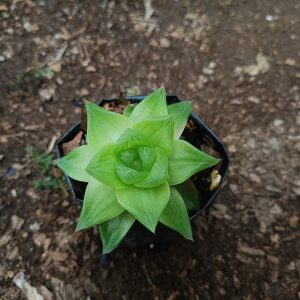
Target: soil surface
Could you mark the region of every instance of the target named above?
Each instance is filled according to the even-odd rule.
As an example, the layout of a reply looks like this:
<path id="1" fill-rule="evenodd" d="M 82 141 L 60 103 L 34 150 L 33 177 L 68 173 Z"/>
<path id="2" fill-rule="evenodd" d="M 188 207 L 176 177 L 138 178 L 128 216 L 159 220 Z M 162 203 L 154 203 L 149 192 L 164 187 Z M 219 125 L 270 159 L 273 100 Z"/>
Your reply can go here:
<path id="1" fill-rule="evenodd" d="M 235 0 L 193 1 L 137 1 L 89 0 L 85 1 L 29 0 L 1 0 L 0 5 L 0 267 L 0 299 L 101 299 L 300 299 L 300 162 L 299 158 L 300 146 L 300 51 L 300 4 L 298 0 L 242 1 Z M 54 141 L 80 118 L 79 105 L 84 98 L 96 100 L 106 97 L 117 97 L 120 90 L 130 95 L 144 94 L 160 86 L 163 81 L 169 94 L 175 94 L 184 99 L 194 99 L 194 109 L 227 145 L 231 158 L 230 172 L 222 191 L 212 208 L 204 215 L 198 218 L 194 227 L 194 243 L 180 238 L 165 246 L 151 248 L 119 249 L 111 254 L 107 269 L 100 268 L 101 244 L 96 230 L 74 233 L 80 207 L 63 188 L 57 188 L 62 174 L 53 167 L 42 169 L 50 155 L 43 155 L 43 164 L 39 166 L 30 146 L 45 154 L 52 151 Z M 47 190 L 35 190 L 35 183 L 46 176 L 50 177 Z"/>

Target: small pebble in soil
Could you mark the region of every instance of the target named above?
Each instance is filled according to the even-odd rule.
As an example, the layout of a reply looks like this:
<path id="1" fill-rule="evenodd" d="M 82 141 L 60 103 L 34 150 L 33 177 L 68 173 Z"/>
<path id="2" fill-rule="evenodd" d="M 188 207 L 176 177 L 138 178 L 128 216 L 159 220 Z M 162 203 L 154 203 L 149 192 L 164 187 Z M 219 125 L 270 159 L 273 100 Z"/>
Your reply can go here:
<path id="1" fill-rule="evenodd" d="M 19 217 L 20 216 L 14 215 L 11 217 L 11 221 L 12 227 L 14 230 L 19 231 L 23 225 L 25 221 L 24 219 Z"/>
<path id="2" fill-rule="evenodd" d="M 6 171 L 5 176 L 10 177 L 14 176 L 15 175 L 17 171 L 14 167 L 10 166 L 9 166 Z"/>
<path id="3" fill-rule="evenodd" d="M 29 227 L 30 231 L 34 232 L 38 232 L 40 229 L 40 225 L 36 222 L 34 223 L 29 225 Z"/>
<path id="4" fill-rule="evenodd" d="M 229 187 L 232 192 L 235 193 L 238 191 L 238 186 L 235 184 L 230 184 Z"/>
<path id="5" fill-rule="evenodd" d="M 12 197 L 16 198 L 17 196 L 17 191 L 14 189 L 13 188 L 10 192 L 12 196 Z"/>

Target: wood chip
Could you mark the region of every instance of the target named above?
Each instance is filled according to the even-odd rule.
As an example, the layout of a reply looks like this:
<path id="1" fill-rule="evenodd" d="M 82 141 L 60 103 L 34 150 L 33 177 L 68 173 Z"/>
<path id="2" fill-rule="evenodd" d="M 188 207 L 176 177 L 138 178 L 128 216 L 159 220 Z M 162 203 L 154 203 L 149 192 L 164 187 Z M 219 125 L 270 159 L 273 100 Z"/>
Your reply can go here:
<path id="1" fill-rule="evenodd" d="M 242 252 L 251 256 L 264 256 L 265 254 L 265 252 L 263 250 L 259 249 L 246 246 L 239 245 L 238 247 L 238 251 L 241 252 Z"/>

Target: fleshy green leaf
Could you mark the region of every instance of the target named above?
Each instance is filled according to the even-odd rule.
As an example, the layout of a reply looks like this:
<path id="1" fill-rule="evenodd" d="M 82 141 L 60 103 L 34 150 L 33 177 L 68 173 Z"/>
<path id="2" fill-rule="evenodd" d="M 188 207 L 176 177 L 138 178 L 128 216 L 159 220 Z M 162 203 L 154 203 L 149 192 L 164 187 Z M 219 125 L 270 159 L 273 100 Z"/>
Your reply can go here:
<path id="1" fill-rule="evenodd" d="M 179 193 L 183 199 L 185 203 L 186 207 L 188 211 L 195 211 L 199 209 L 199 197 L 198 192 L 194 184 L 191 180 L 187 180 L 182 183 L 175 186 L 174 186 Z"/>
<path id="2" fill-rule="evenodd" d="M 128 105 L 124 108 L 123 115 L 127 117 L 129 117 L 134 109 L 135 109 L 135 105 L 131 104 Z"/>
<path id="3" fill-rule="evenodd" d="M 125 166 L 122 162 L 118 162 L 116 166 L 116 172 L 120 179 L 126 184 L 131 185 L 136 183 L 142 180 L 146 175 L 146 173 L 142 171 L 138 171 L 132 168 Z"/>
<path id="4" fill-rule="evenodd" d="M 104 184 L 100 182 L 95 179 L 91 179 L 88 184 L 85 192 L 83 206 L 78 224 L 76 230 L 80 230 L 88 228 L 107 221 L 117 216 L 122 213 L 124 209 L 118 202 L 116 198 L 115 189 Z"/>
<path id="5" fill-rule="evenodd" d="M 132 186 L 126 189 L 117 190 L 117 194 L 116 192 L 118 202 L 128 211 L 140 222 L 151 231 L 154 232 L 161 214 L 165 208 L 169 200 L 170 194 L 170 190 L 169 186 L 166 181 L 165 183 L 159 186 L 152 188 L 146 188 L 148 189 L 134 187 Z"/>
<path id="6" fill-rule="evenodd" d="M 136 187 L 147 188 L 151 188 L 160 185 L 166 181 L 167 181 L 168 177 L 168 159 L 164 152 L 159 148 L 156 148 L 155 151 L 156 154 L 154 162 L 151 169 L 150 170 L 145 178 L 135 184 Z"/>
<path id="7" fill-rule="evenodd" d="M 133 224 L 135 220 L 135 218 L 129 213 L 125 211 L 121 214 L 113 219 L 110 220 L 104 223 L 99 226 L 103 245 L 103 253 L 108 253 L 114 250 L 120 243 L 129 230 Z"/>
<path id="8" fill-rule="evenodd" d="M 216 165 L 220 160 L 216 159 L 205 153 L 196 148 L 187 142 L 182 140 L 174 140 L 173 152 L 169 158 L 169 184 L 174 185 L 178 184 L 186 180 L 196 173 L 200 171 Z"/>
<path id="9" fill-rule="evenodd" d="M 120 180 L 117 174 L 115 169 L 116 167 L 117 159 L 115 155 L 115 144 L 109 144 L 104 147 L 94 155 L 87 167 L 86 172 L 99 181 L 109 186 L 116 187 L 125 187 L 124 183 Z"/>
<path id="10" fill-rule="evenodd" d="M 185 127 L 189 116 L 191 113 L 193 108 L 192 106 L 192 102 L 190 101 L 185 101 L 173 104 L 172 104 L 168 106 L 168 114 L 174 118 L 174 138 L 178 140 L 184 130 Z"/>
<path id="11" fill-rule="evenodd" d="M 57 166 L 63 170 L 68 176 L 74 179 L 79 181 L 88 182 L 91 177 L 85 170 L 89 162 L 92 158 L 95 153 L 88 145 L 84 145 L 79 147 L 78 147 L 57 161 Z"/>
<path id="12" fill-rule="evenodd" d="M 181 234 L 186 238 L 192 240 L 192 231 L 186 207 L 184 202 L 182 198 L 175 188 L 171 187 L 170 190 L 170 199 L 168 203 L 159 220 L 163 224 L 177 231 Z"/>
<path id="13" fill-rule="evenodd" d="M 141 101 L 135 108 L 130 115 L 129 119 L 135 123 L 146 118 L 152 117 L 155 116 L 160 116 L 167 115 L 168 113 L 166 99 L 166 94 L 165 89 L 162 87 L 153 92 Z"/>
<path id="14" fill-rule="evenodd" d="M 134 124 L 133 128 L 144 135 L 144 136 L 149 137 L 152 146 L 156 147 L 156 146 L 160 147 L 165 150 L 168 154 L 170 153 L 173 145 L 174 135 L 174 122 L 172 117 L 166 115 L 164 116 L 152 117 L 141 121 Z"/>
<path id="15" fill-rule="evenodd" d="M 142 164 L 142 167 L 144 171 L 148 171 L 151 169 L 156 156 L 155 150 L 153 148 L 141 146 L 142 147 L 138 147 L 137 151 L 141 160 Z"/>
<path id="16" fill-rule="evenodd" d="M 150 142 L 148 138 L 136 130 L 131 128 L 128 128 L 120 137 L 117 141 L 116 144 L 116 151 L 117 153 L 121 153 L 122 151 L 138 147 L 139 146 L 150 146 Z"/>
<path id="17" fill-rule="evenodd" d="M 97 151 L 102 147 L 106 145 L 116 141 L 124 131 L 132 126 L 132 122 L 126 117 L 120 114 L 108 111 L 96 105 L 91 102 L 87 101 L 86 106 L 88 123 L 87 130 L 87 143 L 93 148 Z"/>

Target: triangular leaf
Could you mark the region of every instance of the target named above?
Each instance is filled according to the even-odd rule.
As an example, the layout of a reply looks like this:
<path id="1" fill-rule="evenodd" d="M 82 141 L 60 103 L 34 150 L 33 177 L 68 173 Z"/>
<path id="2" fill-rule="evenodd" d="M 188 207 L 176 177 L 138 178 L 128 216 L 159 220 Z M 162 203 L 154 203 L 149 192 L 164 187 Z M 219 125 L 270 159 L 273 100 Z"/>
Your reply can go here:
<path id="1" fill-rule="evenodd" d="M 169 184 L 174 185 L 178 184 L 186 180 L 196 173 L 200 171 L 216 165 L 220 160 L 212 157 L 196 148 L 187 142 L 182 140 L 174 140 L 173 152 L 169 158 Z"/>
<path id="2" fill-rule="evenodd" d="M 195 211 L 199 209 L 199 197 L 198 192 L 194 184 L 191 180 L 187 180 L 182 183 L 175 186 L 174 186 L 179 193 L 183 199 L 185 203 L 186 207 L 188 211 Z"/>
<path id="3" fill-rule="evenodd" d="M 142 134 L 138 131 L 136 129 L 128 128 L 120 137 L 117 141 L 116 144 L 116 152 L 120 153 L 122 151 L 134 148 L 140 146 L 148 146 L 152 145 L 148 137 Z"/>
<path id="4" fill-rule="evenodd" d="M 130 186 L 130 188 L 117 190 L 117 194 L 116 192 L 118 202 L 128 211 L 140 222 L 151 231 L 154 232 L 160 216 L 167 204 L 170 196 L 170 191 L 169 186 L 166 182 L 158 187 L 143 189 L 145 188 L 138 188 Z"/>
<path id="5" fill-rule="evenodd" d="M 121 214 L 113 219 L 110 220 L 104 223 L 99 226 L 100 230 L 101 237 L 103 245 L 103 253 L 108 253 L 114 250 L 120 243 L 129 230 L 133 224 L 135 220 L 135 218 L 129 213 L 125 211 Z"/>
<path id="6" fill-rule="evenodd" d="M 124 131 L 128 128 L 132 126 L 132 122 L 126 117 L 120 114 L 108 111 L 96 105 L 91 102 L 87 101 L 86 106 L 88 122 L 87 133 L 87 143 L 92 147 L 97 150 L 106 145 L 116 141 Z"/>
<path id="7" fill-rule="evenodd" d="M 85 192 L 83 206 L 78 224 L 77 223 L 76 231 L 88 228 L 107 221 L 117 216 L 122 213 L 124 209 L 117 201 L 115 193 L 115 189 L 103 184 L 95 179 L 91 179 L 88 184 Z"/>
<path id="8" fill-rule="evenodd" d="M 149 117 L 167 115 L 168 113 L 166 99 L 166 93 L 164 88 L 162 87 L 153 92 L 140 102 L 135 108 L 130 115 L 129 119 L 134 122 L 134 123 Z"/>
<path id="9" fill-rule="evenodd" d="M 184 101 L 177 103 L 169 105 L 168 106 L 168 111 L 169 115 L 173 117 L 174 121 L 174 138 L 178 140 L 184 130 L 185 127 L 188 119 L 193 109 L 191 101 Z"/>
<path id="10" fill-rule="evenodd" d="M 79 181 L 88 182 L 91 177 L 85 170 L 85 169 L 95 153 L 88 145 L 83 145 L 73 150 L 65 156 L 59 159 L 56 164 L 60 168 L 70 177 L 74 179 Z"/>
<path id="11" fill-rule="evenodd" d="M 167 115 L 163 116 L 159 116 L 146 119 L 136 123 L 132 128 L 136 130 L 141 133 L 145 136 L 150 137 L 150 141 L 152 146 L 156 147 L 157 146 L 162 148 L 168 154 L 170 153 L 173 145 L 174 135 L 174 121 L 172 117 Z"/>
<path id="12" fill-rule="evenodd" d="M 109 186 L 116 187 L 122 187 L 126 186 L 120 179 L 116 173 L 116 167 L 117 159 L 115 155 L 115 144 L 109 144 L 104 147 L 94 155 L 87 167 L 86 172 L 99 181 Z"/>
<path id="13" fill-rule="evenodd" d="M 175 188 L 171 187 L 170 190 L 170 199 L 168 203 L 159 220 L 163 224 L 177 231 L 181 234 L 186 238 L 192 240 L 192 231 L 186 207 L 182 198 Z"/>

